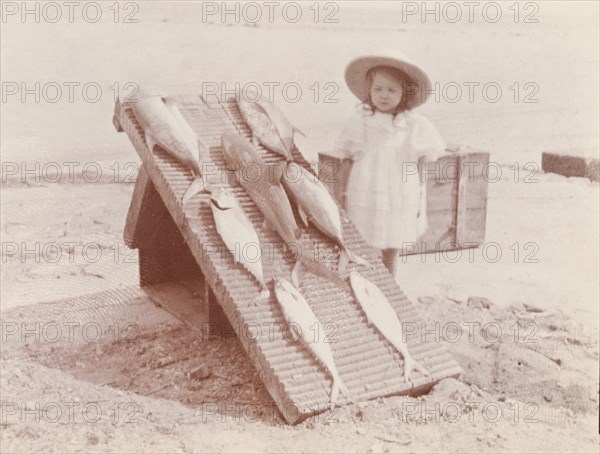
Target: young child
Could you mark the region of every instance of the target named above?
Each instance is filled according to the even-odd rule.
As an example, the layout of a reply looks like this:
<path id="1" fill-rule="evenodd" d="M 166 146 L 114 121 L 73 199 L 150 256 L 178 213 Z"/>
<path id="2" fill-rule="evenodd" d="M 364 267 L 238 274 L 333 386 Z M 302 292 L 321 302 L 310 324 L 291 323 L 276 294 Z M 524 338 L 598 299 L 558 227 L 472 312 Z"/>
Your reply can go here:
<path id="1" fill-rule="evenodd" d="M 431 83 L 425 71 L 398 51 L 390 50 L 355 59 L 347 66 L 345 76 L 348 87 L 362 103 L 361 111 L 352 116 L 334 145 L 334 154 L 341 158 L 354 160 L 348 181 L 346 196 L 346 208 L 348 215 L 368 243 L 382 250 L 383 261 L 394 276 L 397 269 L 400 251 L 416 241 L 427 230 L 425 180 L 416 169 L 428 161 L 434 161 L 445 149 L 445 143 L 429 120 L 412 109 L 424 103 L 431 89 Z"/>

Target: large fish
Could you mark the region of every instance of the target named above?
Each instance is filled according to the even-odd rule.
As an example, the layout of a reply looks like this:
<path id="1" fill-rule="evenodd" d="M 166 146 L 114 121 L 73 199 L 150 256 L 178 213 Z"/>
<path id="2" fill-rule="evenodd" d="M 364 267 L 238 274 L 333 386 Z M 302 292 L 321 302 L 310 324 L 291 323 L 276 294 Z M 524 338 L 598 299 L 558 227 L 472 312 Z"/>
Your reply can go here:
<path id="1" fill-rule="evenodd" d="M 251 222 L 247 217 L 234 196 L 229 190 L 223 188 L 219 188 L 211 191 L 210 198 L 210 204 L 215 222 L 217 231 L 223 240 L 227 248 L 233 255 L 234 261 L 242 264 L 256 279 L 261 289 L 261 295 L 258 297 L 264 297 L 270 295 L 264 278 L 262 266 L 262 260 L 254 257 L 251 259 L 246 255 L 248 245 L 255 245 L 260 250 L 260 245 L 258 236 Z"/>
<path id="2" fill-rule="evenodd" d="M 291 252 L 296 259 L 291 275 L 291 281 L 298 287 L 302 265 L 313 273 L 333 281 L 346 291 L 350 290 L 348 284 L 334 273 L 324 264 L 316 260 L 312 260 L 302 254 L 302 251 L 297 249 L 299 245 L 298 241 L 302 233 L 295 220 L 289 200 L 281 184 L 282 174 L 286 167 L 286 163 L 282 161 L 276 163 L 274 167 L 267 168 L 254 146 L 245 138 L 234 132 L 229 131 L 222 134 L 221 139 L 226 163 L 229 168 L 235 171 L 239 182 L 246 190 L 265 218 L 266 227 L 273 228 L 283 240 L 285 253 Z"/>
<path id="3" fill-rule="evenodd" d="M 196 177 L 187 190 L 182 199 L 184 204 L 195 195 L 205 189 L 202 182 L 200 166 L 196 157 L 200 155 L 200 150 L 197 136 L 183 117 L 176 103 L 171 99 L 158 96 L 141 96 L 136 103 L 132 103 L 132 109 L 138 122 L 143 129 L 146 143 L 151 152 L 157 144 L 165 151 L 189 168 Z"/>
<path id="4" fill-rule="evenodd" d="M 413 370 L 417 370 L 426 375 L 430 373 L 410 355 L 408 348 L 403 338 L 403 332 L 401 323 L 399 320 L 396 312 L 384 294 L 377 286 L 354 270 L 350 275 L 351 286 L 355 294 L 355 298 L 363 310 L 369 323 L 373 325 L 381 334 L 402 356 L 404 360 L 404 378 L 407 383 L 412 383 L 410 380 L 410 374 Z"/>
<path id="5" fill-rule="evenodd" d="M 330 393 L 330 403 L 336 403 L 340 391 L 351 400 L 349 392 L 339 376 L 335 363 L 332 351 L 328 343 L 321 341 L 315 342 L 314 335 L 314 329 L 320 322 L 301 293 L 289 282 L 284 279 L 277 279 L 275 283 L 275 294 L 285 319 L 290 327 L 290 331 L 292 335 L 300 339 L 306 347 L 310 350 L 332 378 L 332 385 Z M 293 326 L 297 326 L 298 330 L 295 332 Z"/>
<path id="6" fill-rule="evenodd" d="M 294 139 L 294 132 L 303 133 L 293 126 L 277 106 L 262 97 L 255 101 L 248 101 L 243 97 L 237 102 L 242 116 L 250 128 L 252 132 L 254 140 L 258 139 L 262 145 L 268 149 L 281 155 L 288 161 L 292 161 L 292 152 L 295 148 Z"/>
<path id="7" fill-rule="evenodd" d="M 289 196 L 294 200 L 301 218 L 305 224 L 311 223 L 327 236 L 332 239 L 340 249 L 340 254 L 338 262 L 338 273 L 344 273 L 349 262 L 351 261 L 364 266 L 368 266 L 369 262 L 351 251 L 345 246 L 342 234 L 342 224 L 339 209 L 335 201 L 327 189 L 320 180 L 308 172 L 301 166 L 292 162 L 288 164 L 287 171 L 282 179 L 282 183 Z"/>
<path id="8" fill-rule="evenodd" d="M 236 172 L 237 179 L 247 192 L 264 216 L 266 221 L 280 236 L 286 245 L 296 243 L 300 236 L 301 232 L 296 223 L 290 203 L 281 183 L 281 177 L 285 167 L 285 162 L 278 162 L 273 169 L 267 168 L 257 151 L 248 140 L 236 133 L 228 131 L 222 134 L 221 139 L 225 159 L 228 167 Z"/>

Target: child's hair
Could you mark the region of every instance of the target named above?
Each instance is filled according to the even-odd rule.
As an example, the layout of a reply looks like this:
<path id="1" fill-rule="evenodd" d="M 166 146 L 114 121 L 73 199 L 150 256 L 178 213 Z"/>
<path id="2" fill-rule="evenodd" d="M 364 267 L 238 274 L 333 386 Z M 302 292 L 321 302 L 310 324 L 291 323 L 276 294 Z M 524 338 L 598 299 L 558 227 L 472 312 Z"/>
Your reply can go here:
<path id="1" fill-rule="evenodd" d="M 371 89 L 374 77 L 378 73 L 383 73 L 391 77 L 402 85 L 403 92 L 402 97 L 400 102 L 393 111 L 392 114 L 395 118 L 401 112 L 408 110 L 407 104 L 408 102 L 408 94 L 409 86 L 414 83 L 403 71 L 389 66 L 377 66 L 369 70 L 366 75 L 367 83 L 367 96 L 365 100 L 363 100 L 363 106 L 368 112 L 375 113 L 376 108 L 371 98 Z"/>

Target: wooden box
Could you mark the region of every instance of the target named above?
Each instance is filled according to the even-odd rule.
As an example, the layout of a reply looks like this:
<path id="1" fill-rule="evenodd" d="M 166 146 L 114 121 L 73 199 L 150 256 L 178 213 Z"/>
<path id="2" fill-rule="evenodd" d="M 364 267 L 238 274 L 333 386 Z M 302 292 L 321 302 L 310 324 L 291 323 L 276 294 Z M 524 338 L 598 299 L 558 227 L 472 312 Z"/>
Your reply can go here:
<path id="1" fill-rule="evenodd" d="M 407 254 L 444 251 L 476 247 L 483 243 L 485 238 L 489 163 L 489 153 L 470 150 L 463 150 L 456 147 L 449 147 L 446 154 L 436 161 L 427 164 L 427 202 L 428 228 L 413 247 L 408 247 Z M 345 209 L 345 191 L 352 164 L 352 160 L 342 160 L 326 154 L 319 154 L 319 177 L 338 201 Z"/>

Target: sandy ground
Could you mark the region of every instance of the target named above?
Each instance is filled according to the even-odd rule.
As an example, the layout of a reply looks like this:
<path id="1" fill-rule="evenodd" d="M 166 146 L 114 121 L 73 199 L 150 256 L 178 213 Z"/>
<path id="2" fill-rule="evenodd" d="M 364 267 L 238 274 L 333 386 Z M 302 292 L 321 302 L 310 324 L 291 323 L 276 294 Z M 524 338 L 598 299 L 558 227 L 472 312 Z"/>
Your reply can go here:
<path id="1" fill-rule="evenodd" d="M 539 24 L 476 21 L 472 24 L 397 22 L 392 15 L 341 7 L 338 24 L 276 22 L 253 27 L 203 23 L 192 3 L 168 10 L 142 4 L 138 24 L 114 24 L 108 19 L 92 26 L 84 21 L 63 24 L 6 22 L 2 24 L 2 82 L 96 82 L 104 88 L 100 101 L 22 102 L 15 96 L 2 103 L 1 280 L 1 452 L 248 452 L 252 451 L 453 452 L 598 452 L 598 312 L 599 184 L 534 171 L 543 150 L 598 154 L 598 5 L 590 2 L 568 10 L 540 2 Z M 458 380 L 445 380 L 423 398 L 392 397 L 326 413 L 292 428 L 285 425 L 236 339 L 203 338 L 154 305 L 137 289 L 137 253 L 123 246 L 122 232 L 139 160 L 125 135 L 115 133 L 110 122 L 114 82 L 158 85 L 171 92 L 199 92 L 202 81 L 252 82 L 295 81 L 305 89 L 299 102 L 280 105 L 308 135 L 299 145 L 308 158 L 328 148 L 355 102 L 343 85 L 342 68 L 355 54 L 395 44 L 418 57 L 440 83 L 497 82 L 504 90 L 498 102 L 441 99 L 424 107 L 448 142 L 463 143 L 490 151 L 493 160 L 502 164 L 502 177 L 489 188 L 486 246 L 460 255 L 407 257 L 396 279 L 430 323 L 460 329 L 446 331 L 444 342 L 465 371 Z M 339 84 L 338 103 L 315 102 L 309 87 L 315 82 Z M 538 84 L 537 103 L 516 102 L 509 87 L 516 82 Z M 99 163 L 101 178 L 80 170 L 88 163 Z M 23 173 L 38 163 L 43 177 Z M 65 162 L 77 163 L 70 183 Z M 48 163 L 57 163 L 61 178 L 55 179 Z M 38 328 L 31 334 L 23 332 L 23 321 Z M 489 258 L 497 246 L 503 255 L 497 260 Z M 57 336 L 53 322 L 63 328 Z M 66 326 L 75 327 L 70 338 Z"/>

